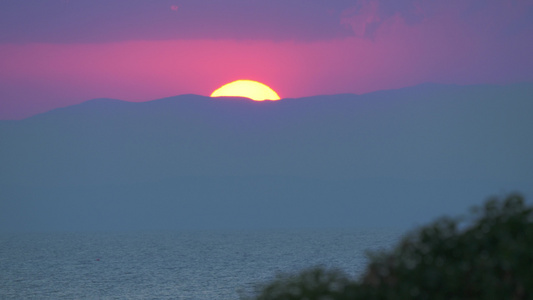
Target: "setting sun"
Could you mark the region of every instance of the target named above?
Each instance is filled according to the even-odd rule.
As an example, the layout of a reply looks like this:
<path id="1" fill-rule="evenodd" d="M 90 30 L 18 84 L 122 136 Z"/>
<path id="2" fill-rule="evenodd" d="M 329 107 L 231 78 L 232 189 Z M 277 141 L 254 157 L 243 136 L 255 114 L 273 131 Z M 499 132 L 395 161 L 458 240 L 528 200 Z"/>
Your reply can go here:
<path id="1" fill-rule="evenodd" d="M 223 96 L 232 97 L 244 97 L 249 98 L 255 101 L 274 100 L 280 100 L 280 98 L 276 92 L 266 85 L 262 83 L 256 81 L 248 80 L 237 80 L 230 83 L 226 84 L 214 91 L 211 95 L 211 97 L 219 97 Z"/>

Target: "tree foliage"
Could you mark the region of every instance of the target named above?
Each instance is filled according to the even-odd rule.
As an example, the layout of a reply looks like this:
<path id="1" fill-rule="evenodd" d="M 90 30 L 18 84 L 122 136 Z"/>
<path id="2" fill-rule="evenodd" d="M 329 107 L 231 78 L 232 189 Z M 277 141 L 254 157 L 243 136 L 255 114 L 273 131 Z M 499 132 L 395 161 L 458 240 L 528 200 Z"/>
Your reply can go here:
<path id="1" fill-rule="evenodd" d="M 361 278 L 354 280 L 339 271 L 317 268 L 305 271 L 295 276 L 282 276 L 258 290 L 255 299 L 260 300 L 304 299 L 483 299 L 531 299 L 533 295 L 533 209 L 526 205 L 522 196 L 514 194 L 500 200 L 495 198 L 487 201 L 483 207 L 473 209 L 468 217 L 460 218 L 442 218 L 407 235 L 396 248 L 390 251 L 371 255 L 369 265 Z"/>

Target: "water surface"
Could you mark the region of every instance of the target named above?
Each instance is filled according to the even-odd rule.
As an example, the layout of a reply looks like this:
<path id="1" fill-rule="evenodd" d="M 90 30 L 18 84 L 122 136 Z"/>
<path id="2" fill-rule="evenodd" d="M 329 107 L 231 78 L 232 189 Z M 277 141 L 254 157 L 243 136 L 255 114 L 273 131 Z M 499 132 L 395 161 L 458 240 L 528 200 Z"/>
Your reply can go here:
<path id="1" fill-rule="evenodd" d="M 292 273 L 317 265 L 340 269 L 353 276 L 360 274 L 367 263 L 365 251 L 389 247 L 397 241 L 400 233 L 390 230 L 273 230 L 269 231 L 218 231 L 170 232 L 90 233 L 32 233 L 0 235 L 0 299 L 56 299 L 60 298 L 97 299 L 239 299 L 239 293 L 249 293 L 256 284 L 268 282 L 279 273 Z"/>

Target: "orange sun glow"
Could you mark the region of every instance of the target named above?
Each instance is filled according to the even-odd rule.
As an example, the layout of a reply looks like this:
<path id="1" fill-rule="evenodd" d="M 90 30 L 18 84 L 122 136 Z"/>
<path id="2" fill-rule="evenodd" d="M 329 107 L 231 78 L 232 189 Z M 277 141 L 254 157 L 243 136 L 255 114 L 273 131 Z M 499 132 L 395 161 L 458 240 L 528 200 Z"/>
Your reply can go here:
<path id="1" fill-rule="evenodd" d="M 244 97 L 249 98 L 255 101 L 274 100 L 280 100 L 279 96 L 276 92 L 266 85 L 262 83 L 256 81 L 248 80 L 237 80 L 232 82 L 228 83 L 217 89 L 211 94 L 211 97 L 219 97 L 223 96 L 232 97 Z"/>

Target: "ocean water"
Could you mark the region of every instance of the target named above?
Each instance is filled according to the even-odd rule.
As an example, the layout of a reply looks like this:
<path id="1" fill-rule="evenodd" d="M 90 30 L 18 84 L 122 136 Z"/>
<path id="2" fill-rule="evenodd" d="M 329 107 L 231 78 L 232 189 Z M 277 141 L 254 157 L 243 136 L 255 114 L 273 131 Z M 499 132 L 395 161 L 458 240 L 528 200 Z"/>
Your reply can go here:
<path id="1" fill-rule="evenodd" d="M 266 283 L 280 273 L 293 273 L 318 265 L 340 269 L 353 276 L 361 274 L 367 264 L 366 251 L 390 248 L 399 240 L 400 232 L 391 230 L 266 230 L 258 231 L 133 232 L 125 233 L 32 233 L 0 235 L 0 299 L 205 299 L 239 299 L 240 294 L 249 294 L 257 284 Z"/>

